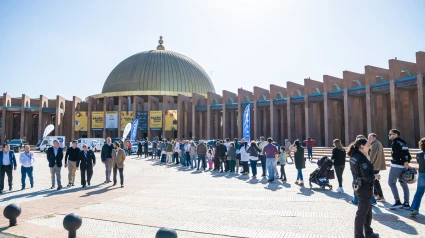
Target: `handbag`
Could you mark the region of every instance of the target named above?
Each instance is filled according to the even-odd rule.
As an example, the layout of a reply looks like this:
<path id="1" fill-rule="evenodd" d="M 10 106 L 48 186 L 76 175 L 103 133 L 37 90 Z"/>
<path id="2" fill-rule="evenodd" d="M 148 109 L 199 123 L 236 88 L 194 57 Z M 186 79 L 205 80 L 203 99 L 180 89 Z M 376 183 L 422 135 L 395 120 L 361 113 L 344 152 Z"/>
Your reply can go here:
<path id="1" fill-rule="evenodd" d="M 327 171 L 327 177 L 328 181 L 330 179 L 335 179 L 335 174 L 333 169 L 331 169 Z"/>

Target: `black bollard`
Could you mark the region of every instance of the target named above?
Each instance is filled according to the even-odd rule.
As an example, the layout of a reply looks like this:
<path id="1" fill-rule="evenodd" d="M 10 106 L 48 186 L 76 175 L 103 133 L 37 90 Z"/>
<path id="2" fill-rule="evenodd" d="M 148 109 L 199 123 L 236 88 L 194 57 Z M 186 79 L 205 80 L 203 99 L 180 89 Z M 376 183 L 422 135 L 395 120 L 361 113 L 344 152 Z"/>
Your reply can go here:
<path id="1" fill-rule="evenodd" d="M 178 237 L 177 233 L 174 229 L 163 227 L 164 228 L 160 228 L 157 232 L 155 238 L 176 238 Z"/>
<path id="2" fill-rule="evenodd" d="M 73 213 L 66 215 L 63 221 L 63 225 L 66 230 L 68 230 L 68 237 L 71 238 L 76 238 L 76 231 L 81 227 L 82 223 L 82 217 L 77 214 Z"/>
<path id="3" fill-rule="evenodd" d="M 6 206 L 3 213 L 6 218 L 10 220 L 9 226 L 16 226 L 17 224 L 17 218 L 21 213 L 21 208 L 19 205 L 15 204 L 11 204 L 7 206 Z"/>

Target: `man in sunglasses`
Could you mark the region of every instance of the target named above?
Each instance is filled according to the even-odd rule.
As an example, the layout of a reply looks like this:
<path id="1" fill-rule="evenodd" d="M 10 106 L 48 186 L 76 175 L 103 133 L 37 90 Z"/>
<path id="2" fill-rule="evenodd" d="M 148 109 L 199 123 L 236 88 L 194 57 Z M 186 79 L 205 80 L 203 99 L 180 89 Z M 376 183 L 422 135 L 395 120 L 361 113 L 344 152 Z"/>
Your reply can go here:
<path id="1" fill-rule="evenodd" d="M 390 207 L 390 209 L 397 209 L 402 208 L 408 210 L 410 209 L 409 200 L 409 189 L 407 184 L 399 179 L 401 174 L 407 169 L 409 168 L 409 163 L 411 158 L 407 144 L 407 142 L 400 137 L 400 131 L 396 129 L 390 129 L 388 136 L 392 143 L 391 148 L 392 146 L 391 156 L 392 156 L 390 172 L 389 173 L 388 183 L 390 187 L 395 200 L 395 204 Z M 404 202 L 403 205 L 400 201 L 398 190 L 396 185 L 398 179 L 401 187 L 402 187 L 404 195 Z"/>

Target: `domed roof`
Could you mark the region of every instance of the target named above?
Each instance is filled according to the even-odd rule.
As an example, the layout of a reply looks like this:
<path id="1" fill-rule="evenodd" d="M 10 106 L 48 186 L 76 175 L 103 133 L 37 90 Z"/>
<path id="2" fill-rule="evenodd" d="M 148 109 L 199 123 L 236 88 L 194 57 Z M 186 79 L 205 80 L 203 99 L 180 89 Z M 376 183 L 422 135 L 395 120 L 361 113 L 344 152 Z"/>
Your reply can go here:
<path id="1" fill-rule="evenodd" d="M 125 92 L 132 92 L 131 95 L 163 95 L 176 96 L 179 94 L 192 95 L 192 93 L 205 94 L 209 92 L 215 93 L 215 89 L 210 78 L 204 70 L 193 60 L 181 54 L 171 51 L 166 50 L 162 44 L 162 37 L 156 50 L 145 51 L 131 56 L 124 60 L 115 67 L 109 75 L 103 86 L 102 93 Z"/>

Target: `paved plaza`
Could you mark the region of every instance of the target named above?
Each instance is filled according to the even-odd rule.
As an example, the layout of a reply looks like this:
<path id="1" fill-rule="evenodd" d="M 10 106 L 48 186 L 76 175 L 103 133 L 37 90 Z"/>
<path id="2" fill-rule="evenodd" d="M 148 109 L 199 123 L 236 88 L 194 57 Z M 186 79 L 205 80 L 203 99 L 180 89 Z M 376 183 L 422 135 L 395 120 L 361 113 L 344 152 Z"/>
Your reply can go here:
<path id="1" fill-rule="evenodd" d="M 345 194 L 336 193 L 337 181 L 333 180 L 334 191 L 322 190 L 317 186 L 301 188 L 294 184 L 296 173 L 294 164 L 286 165 L 288 183 L 275 182 L 270 185 L 265 178 L 261 180 L 252 180 L 247 176 L 224 173 L 201 172 L 176 166 L 160 165 L 156 161 L 128 156 L 125 165 L 125 187 L 121 188 L 103 184 L 104 178 L 104 166 L 100 162 L 100 154 L 96 153 L 97 161 L 91 186 L 84 189 L 80 186 L 80 171 L 77 172 L 76 186 L 58 191 L 50 189 L 50 175 L 45 154 L 37 152 L 35 166 L 35 188 L 21 191 L 20 170 L 14 172 L 14 190 L 0 195 L 0 209 L 11 203 L 21 204 L 22 213 L 18 220 L 18 226 L 9 228 L 6 218 L 0 218 L 0 237 L 66 237 L 67 233 L 62 226 L 64 216 L 72 212 L 80 214 L 83 218 L 83 225 L 78 231 L 78 237 L 154 237 L 156 232 L 160 227 L 167 226 L 177 230 L 179 237 L 266 237 L 353 237 L 353 228 L 356 206 L 349 203 L 353 192 L 350 187 L 351 177 L 348 163 L 344 175 Z M 411 219 L 407 210 L 392 211 L 387 208 L 394 202 L 387 183 L 388 170 L 381 173 L 384 192 L 387 202 L 379 203 L 373 208 L 374 212 L 372 226 L 382 237 L 425 237 L 425 216 L 421 215 Z M 307 181 L 309 175 L 318 165 L 307 161 L 304 177 Z M 62 183 L 67 185 L 67 169 L 62 169 Z M 416 184 L 411 186 L 411 202 L 416 188 Z"/>

